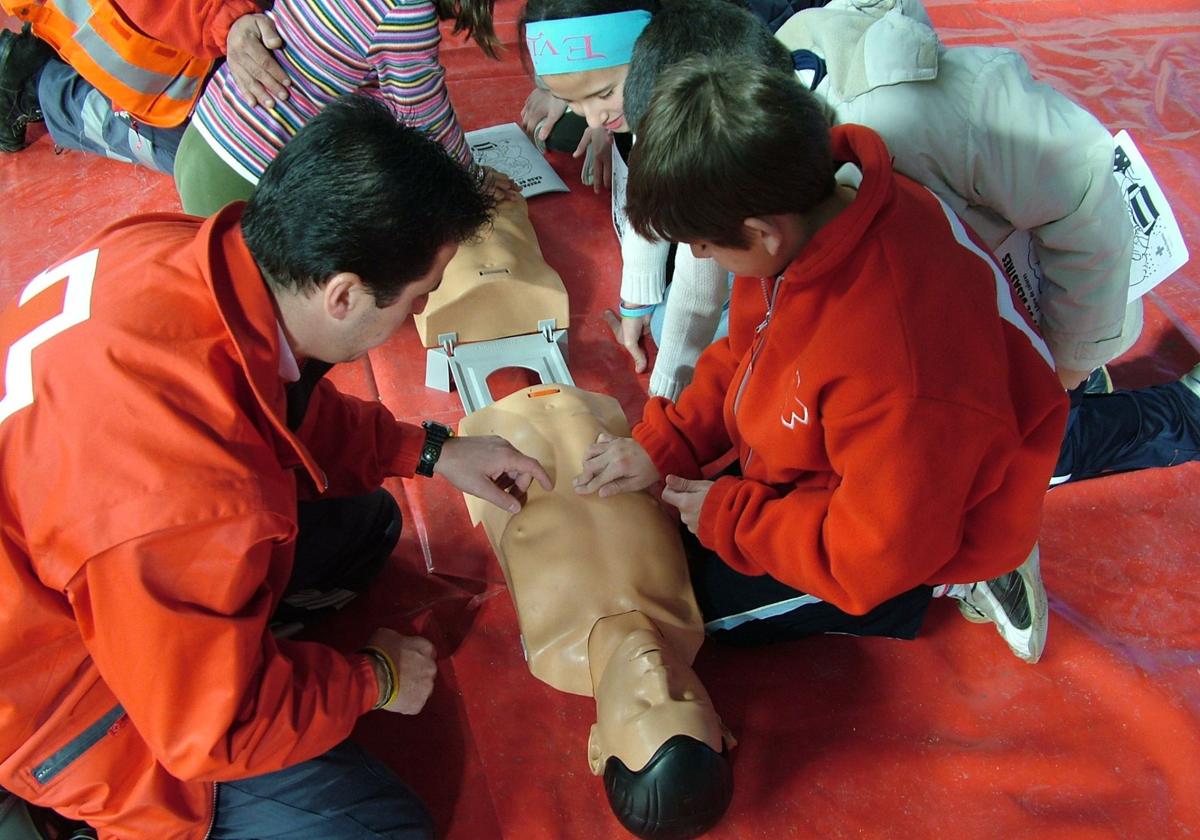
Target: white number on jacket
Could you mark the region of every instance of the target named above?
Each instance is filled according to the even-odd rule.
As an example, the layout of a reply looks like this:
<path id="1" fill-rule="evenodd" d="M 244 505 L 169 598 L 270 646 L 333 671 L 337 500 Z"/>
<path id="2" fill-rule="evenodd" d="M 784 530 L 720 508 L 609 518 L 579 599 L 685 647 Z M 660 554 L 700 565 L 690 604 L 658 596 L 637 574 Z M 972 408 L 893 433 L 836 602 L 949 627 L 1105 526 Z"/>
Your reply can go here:
<path id="1" fill-rule="evenodd" d="M 99 250 L 93 249 L 60 265 L 42 272 L 27 285 L 19 297 L 18 306 L 22 306 L 58 283 L 65 281 L 66 285 L 62 309 L 10 344 L 4 371 L 4 393 L 0 401 L 0 423 L 16 412 L 33 403 L 32 350 L 62 332 L 88 319 L 90 312 L 92 291 Z"/>

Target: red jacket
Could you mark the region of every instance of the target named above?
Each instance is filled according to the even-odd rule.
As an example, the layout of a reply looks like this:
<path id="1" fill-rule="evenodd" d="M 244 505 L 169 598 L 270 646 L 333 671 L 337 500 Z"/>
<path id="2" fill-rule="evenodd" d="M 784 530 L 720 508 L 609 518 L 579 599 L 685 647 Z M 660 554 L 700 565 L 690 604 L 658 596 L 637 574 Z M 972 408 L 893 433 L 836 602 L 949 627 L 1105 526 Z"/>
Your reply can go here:
<path id="1" fill-rule="evenodd" d="M 8 358 L 0 415 L 0 730 L 0 785 L 21 797 L 93 823 L 108 837 L 200 838 L 211 821 L 214 781 L 267 773 L 317 756 L 346 738 L 359 716 L 373 705 L 379 691 L 368 660 L 317 644 L 276 640 L 266 628 L 292 569 L 298 493 L 327 485 L 330 494 L 366 493 L 388 475 L 412 475 L 424 436 L 419 428 L 397 422 L 382 405 L 342 396 L 327 381 L 318 385 L 298 433 L 287 430 L 277 322 L 272 300 L 240 234 L 240 204 L 206 221 L 167 213 L 116 223 L 80 248 L 73 259 L 39 276 L 0 317 L 0 352 Z"/>
<path id="2" fill-rule="evenodd" d="M 698 478 L 701 467 L 733 448 L 739 457 L 743 477 L 721 477 L 712 486 L 699 514 L 699 539 L 744 574 L 764 574 L 858 614 L 918 584 L 985 580 L 1011 570 L 1024 560 L 1037 540 L 1043 499 L 1060 447 L 1068 406 L 1045 345 L 1029 325 L 995 262 L 931 192 L 894 172 L 881 138 L 860 125 L 834 128 L 835 158 L 857 162 L 865 177 L 854 203 L 814 236 L 779 279 L 740 277 L 734 282 L 729 337 L 708 348 L 677 404 L 653 400 L 633 433 L 662 473 Z"/>

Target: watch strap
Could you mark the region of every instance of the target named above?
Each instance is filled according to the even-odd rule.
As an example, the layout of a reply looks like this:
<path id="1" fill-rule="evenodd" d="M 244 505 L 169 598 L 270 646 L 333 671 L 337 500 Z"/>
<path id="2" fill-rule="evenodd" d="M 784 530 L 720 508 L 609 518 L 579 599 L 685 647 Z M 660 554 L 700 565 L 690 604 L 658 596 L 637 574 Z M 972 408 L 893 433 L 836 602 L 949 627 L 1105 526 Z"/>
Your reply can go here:
<path id="1" fill-rule="evenodd" d="M 435 466 L 440 456 L 444 442 L 453 436 L 453 430 L 443 424 L 432 421 L 424 421 L 421 426 L 425 431 L 425 440 L 422 446 L 418 462 L 415 471 L 417 475 L 431 477 Z"/>

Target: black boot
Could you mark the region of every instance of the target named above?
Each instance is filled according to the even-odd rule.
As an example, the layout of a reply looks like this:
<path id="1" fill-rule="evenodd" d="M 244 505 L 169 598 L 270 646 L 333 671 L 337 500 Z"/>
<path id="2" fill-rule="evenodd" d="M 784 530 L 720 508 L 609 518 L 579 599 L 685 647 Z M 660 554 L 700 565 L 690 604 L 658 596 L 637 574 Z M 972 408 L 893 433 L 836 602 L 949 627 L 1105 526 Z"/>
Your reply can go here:
<path id="1" fill-rule="evenodd" d="M 42 116 L 37 97 L 36 86 L 38 72 L 55 54 L 53 49 L 31 33 L 29 24 L 25 24 L 19 34 L 6 30 L 0 31 L 0 151 L 15 152 L 24 148 L 27 123 L 41 120 Z"/>

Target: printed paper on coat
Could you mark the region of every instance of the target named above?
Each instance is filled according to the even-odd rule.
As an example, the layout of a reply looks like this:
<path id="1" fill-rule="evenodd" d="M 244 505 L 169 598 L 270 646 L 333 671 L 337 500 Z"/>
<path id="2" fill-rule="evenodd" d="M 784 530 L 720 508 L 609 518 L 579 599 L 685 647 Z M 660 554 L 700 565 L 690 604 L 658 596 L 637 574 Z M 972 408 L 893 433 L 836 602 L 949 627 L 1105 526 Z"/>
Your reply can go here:
<path id="1" fill-rule="evenodd" d="M 516 123 L 507 123 L 471 131 L 466 133 L 466 138 L 475 160 L 479 165 L 491 167 L 506 174 L 516 182 L 525 198 L 553 191 L 568 192 L 567 186 Z"/>
<path id="2" fill-rule="evenodd" d="M 1127 132 L 1123 130 L 1115 135 L 1114 176 L 1125 199 L 1130 221 L 1134 229 L 1134 241 L 1128 301 L 1133 301 L 1160 283 L 1188 261 L 1189 254 L 1177 221 L 1157 181 Z M 1032 238 L 1027 231 L 1018 230 L 1004 240 L 995 252 L 1008 279 L 1035 321 L 1040 321 L 1041 311 L 1038 302 L 1043 280 Z"/>

